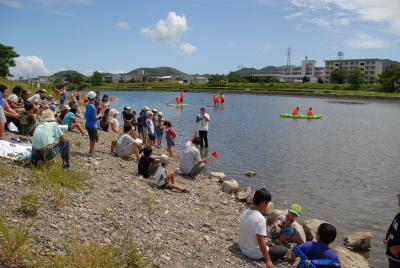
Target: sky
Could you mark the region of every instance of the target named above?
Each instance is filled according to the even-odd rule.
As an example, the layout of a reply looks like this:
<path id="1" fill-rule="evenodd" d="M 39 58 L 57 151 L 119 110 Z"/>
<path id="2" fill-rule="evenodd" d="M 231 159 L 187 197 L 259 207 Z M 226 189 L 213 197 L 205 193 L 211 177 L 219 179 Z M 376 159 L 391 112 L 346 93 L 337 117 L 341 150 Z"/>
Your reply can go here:
<path id="1" fill-rule="evenodd" d="M 243 67 L 261 68 L 270 65 L 281 66 L 287 63 L 286 51 L 289 46 L 292 50 L 291 64 L 299 65 L 305 56 L 317 60 L 317 66 L 324 66 L 324 60 L 335 59 L 338 51 L 343 51 L 345 59 L 358 58 L 385 58 L 400 61 L 400 0 L 141 0 L 117 0 L 113 1 L 97 0 L 0 0 L 0 43 L 12 46 L 20 56 L 16 60 L 17 66 L 10 71 L 16 76 L 33 77 L 39 75 L 49 75 L 55 72 L 65 70 L 76 70 L 86 75 L 90 75 L 95 71 L 118 73 L 127 72 L 140 67 L 151 67 L 168 66 L 193 74 L 216 73 L 225 74 Z"/>

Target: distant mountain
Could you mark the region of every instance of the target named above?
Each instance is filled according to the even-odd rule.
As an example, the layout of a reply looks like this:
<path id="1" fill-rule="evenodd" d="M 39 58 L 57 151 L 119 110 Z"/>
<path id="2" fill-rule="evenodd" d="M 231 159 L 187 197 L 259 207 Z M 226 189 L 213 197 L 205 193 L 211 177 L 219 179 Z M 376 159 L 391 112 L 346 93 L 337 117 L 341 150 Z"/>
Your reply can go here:
<path id="1" fill-rule="evenodd" d="M 260 69 L 250 68 L 243 68 L 235 72 L 240 74 L 240 75 L 244 76 L 244 77 L 267 72 L 275 72 L 279 70 L 279 68 L 274 66 L 267 66 Z"/>
<path id="2" fill-rule="evenodd" d="M 156 67 L 154 68 L 138 68 L 127 73 L 127 74 L 132 75 L 140 75 L 144 70 L 144 75 L 149 76 L 174 76 L 185 75 L 187 74 L 183 72 L 174 68 L 168 67 Z"/>
<path id="3" fill-rule="evenodd" d="M 390 65 L 396 65 L 400 66 L 400 62 L 387 59 L 383 59 L 383 63 L 384 67 L 385 68 Z"/>

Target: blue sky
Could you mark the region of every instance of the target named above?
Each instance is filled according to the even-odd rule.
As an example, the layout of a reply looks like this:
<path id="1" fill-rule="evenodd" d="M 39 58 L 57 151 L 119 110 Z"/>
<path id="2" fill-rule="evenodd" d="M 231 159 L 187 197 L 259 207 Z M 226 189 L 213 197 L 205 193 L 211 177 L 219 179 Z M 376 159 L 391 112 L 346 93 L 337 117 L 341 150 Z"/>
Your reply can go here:
<path id="1" fill-rule="evenodd" d="M 12 69 L 15 75 L 27 75 L 50 74 L 56 71 L 73 69 L 89 75 L 95 70 L 115 72 L 126 72 L 139 67 L 172 66 L 188 73 L 227 73 L 238 68 L 238 66 L 259 68 L 269 65 L 286 65 L 285 49 L 289 46 L 293 49 L 291 63 L 298 65 L 305 56 L 316 59 L 318 65 L 323 66 L 323 60 L 336 58 L 337 51 L 344 51 L 346 58 L 387 58 L 400 61 L 400 0 L 394 0 L 148 0 L 144 1 L 62 0 L 0 0 L 0 42 L 14 47 L 21 57 L 17 59 L 17 68 Z"/>

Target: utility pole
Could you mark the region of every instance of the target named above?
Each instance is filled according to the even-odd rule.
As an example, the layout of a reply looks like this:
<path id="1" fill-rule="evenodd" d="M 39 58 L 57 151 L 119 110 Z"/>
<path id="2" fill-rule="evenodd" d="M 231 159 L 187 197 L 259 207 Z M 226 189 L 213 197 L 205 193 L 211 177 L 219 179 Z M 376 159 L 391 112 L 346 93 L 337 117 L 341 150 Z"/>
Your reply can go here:
<path id="1" fill-rule="evenodd" d="M 292 50 L 289 46 L 286 51 L 287 61 L 287 68 L 289 73 L 287 74 L 291 75 L 291 58 Z"/>

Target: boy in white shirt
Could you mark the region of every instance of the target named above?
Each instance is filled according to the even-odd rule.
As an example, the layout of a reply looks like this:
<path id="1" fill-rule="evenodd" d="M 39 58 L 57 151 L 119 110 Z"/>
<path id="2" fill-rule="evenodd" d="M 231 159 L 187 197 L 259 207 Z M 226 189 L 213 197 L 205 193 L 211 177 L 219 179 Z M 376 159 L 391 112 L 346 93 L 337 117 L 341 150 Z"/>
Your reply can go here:
<path id="1" fill-rule="evenodd" d="M 268 268 L 272 268 L 273 266 L 271 259 L 268 252 L 268 248 L 266 244 L 267 231 L 266 226 L 266 222 L 265 218 L 262 213 L 266 211 L 268 204 L 271 200 L 271 194 L 265 188 L 261 188 L 256 191 L 253 198 L 253 205 L 251 209 L 246 209 L 240 218 L 240 234 L 239 245 L 242 252 L 248 257 L 252 259 L 264 259 L 265 265 Z"/>

